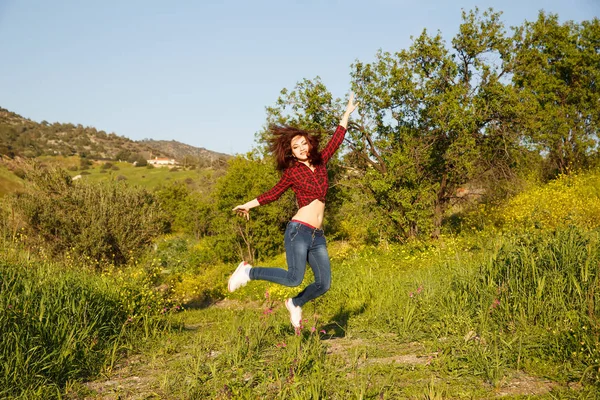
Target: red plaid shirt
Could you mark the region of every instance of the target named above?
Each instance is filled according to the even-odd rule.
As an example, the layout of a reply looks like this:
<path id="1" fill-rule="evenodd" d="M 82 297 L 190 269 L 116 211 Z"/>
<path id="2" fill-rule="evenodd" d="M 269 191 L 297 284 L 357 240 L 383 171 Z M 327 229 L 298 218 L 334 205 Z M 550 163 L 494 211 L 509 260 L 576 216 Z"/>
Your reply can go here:
<path id="1" fill-rule="evenodd" d="M 284 170 L 281 178 L 277 184 L 271 189 L 257 197 L 259 204 L 263 205 L 279 199 L 284 192 L 291 187 L 295 193 L 299 208 L 306 206 L 316 199 L 325 202 L 325 198 L 328 188 L 328 179 L 326 165 L 343 141 L 347 129 L 339 125 L 331 139 L 321 153 L 323 161 L 321 165 L 316 166 L 314 171 L 301 162 L 297 162 L 292 166 Z"/>

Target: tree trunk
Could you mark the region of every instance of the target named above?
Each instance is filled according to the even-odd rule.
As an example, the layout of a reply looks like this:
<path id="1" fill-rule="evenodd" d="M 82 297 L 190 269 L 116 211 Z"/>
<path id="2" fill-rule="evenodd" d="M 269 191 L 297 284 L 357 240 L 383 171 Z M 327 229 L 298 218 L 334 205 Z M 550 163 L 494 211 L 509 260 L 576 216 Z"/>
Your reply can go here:
<path id="1" fill-rule="evenodd" d="M 446 196 L 445 195 L 447 187 L 447 176 L 445 172 L 442 177 L 442 181 L 439 188 L 436 199 L 434 211 L 433 222 L 434 227 L 431 236 L 434 238 L 438 238 L 441 233 L 441 228 L 445 203 Z"/>

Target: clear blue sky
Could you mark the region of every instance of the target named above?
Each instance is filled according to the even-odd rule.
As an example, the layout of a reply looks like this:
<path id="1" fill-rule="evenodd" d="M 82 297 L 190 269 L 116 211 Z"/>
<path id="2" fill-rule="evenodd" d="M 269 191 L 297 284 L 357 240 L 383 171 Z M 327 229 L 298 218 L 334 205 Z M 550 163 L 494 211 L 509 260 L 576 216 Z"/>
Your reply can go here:
<path id="1" fill-rule="evenodd" d="M 345 97 L 349 87 L 350 65 L 357 60 L 372 62 L 378 49 L 393 52 L 410 46 L 410 35 L 416 36 L 426 27 L 432 34 L 439 29 L 447 40 L 454 36 L 460 23 L 461 9 L 488 8 L 503 12 L 503 20 L 507 27 L 536 19 L 539 9 L 558 14 L 561 20 L 587 20 L 600 16 L 600 0 L 426 0 L 414 1 L 373 0 L 367 1 L 287 0 L 197 0 L 158 1 L 154 0 L 0 0 L 0 106 L 36 121 L 69 122 L 90 126 L 133 139 L 174 140 L 224 153 L 245 153 L 254 146 L 254 135 L 266 123 L 265 107 L 273 105 L 282 88 L 292 88 L 300 79 L 320 77 L 335 97 Z"/>

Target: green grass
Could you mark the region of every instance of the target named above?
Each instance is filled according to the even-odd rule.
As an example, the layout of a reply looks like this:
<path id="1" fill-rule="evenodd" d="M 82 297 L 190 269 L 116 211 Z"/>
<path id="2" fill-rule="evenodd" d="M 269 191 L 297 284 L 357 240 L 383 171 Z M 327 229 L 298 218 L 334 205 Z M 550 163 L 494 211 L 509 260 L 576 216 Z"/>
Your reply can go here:
<path id="1" fill-rule="evenodd" d="M 448 237 L 432 244 L 414 243 L 376 248 L 337 243 L 330 244 L 334 281 L 330 292 L 304 307 L 304 328 L 297 333 L 292 329 L 282 299 L 300 289 L 286 289 L 264 282 L 253 282 L 216 304 L 175 314 L 168 318 L 173 328 L 140 343 L 129 342 L 130 358 L 116 358 L 110 349 L 120 342 L 118 328 L 133 309 L 115 314 L 110 304 L 150 304 L 135 294 L 136 283 L 126 274 L 97 277 L 71 272 L 60 273 L 37 264 L 6 264 L 2 274 L 7 290 L 0 291 L 1 306 L 6 310 L 9 304 L 27 304 L 27 318 L 15 324 L 12 320 L 3 325 L 5 330 L 19 328 L 3 345 L 4 378 L 6 387 L 17 388 L 29 398 L 45 398 L 67 393 L 74 398 L 108 396 L 112 398 L 136 397 L 179 399 L 227 398 L 306 399 L 491 399 L 555 399 L 596 398 L 598 394 L 598 327 L 595 323 L 598 277 L 595 267 L 600 261 L 600 238 L 598 232 L 571 228 L 549 233 L 495 236 Z M 223 294 L 227 273 L 214 274 L 213 287 Z M 108 375 L 86 384 L 82 381 L 103 370 Z M 90 344 L 106 346 L 95 359 Z M 281 255 L 265 264 L 278 265 L 284 260 Z M 109 339 L 94 341 L 104 328 Z M 47 336 L 43 346 L 34 341 Z M 56 368 L 56 378 L 45 377 Z M 77 363 L 68 358 L 78 354 Z"/>
<path id="2" fill-rule="evenodd" d="M 153 392 L 158 398 L 181 399 L 223 398 L 312 399 L 445 399 L 450 398 L 487 399 L 502 396 L 508 399 L 556 399 L 595 398 L 598 394 L 597 363 L 597 327 L 588 320 L 591 306 L 596 304 L 595 283 L 581 289 L 583 296 L 573 296 L 579 289 L 560 286 L 573 273 L 588 274 L 588 282 L 596 282 L 596 273 L 584 266 L 598 264 L 598 233 L 573 229 L 535 236 L 447 238 L 434 245 L 413 244 L 380 248 L 355 248 L 339 243 L 330 245 L 334 280 L 330 292 L 304 307 L 304 328 L 298 333 L 292 329 L 282 299 L 287 295 L 266 282 L 252 282 L 222 302 L 204 309 L 189 310 L 172 316 L 173 325 L 180 327 L 144 350 L 138 368 L 130 370 L 130 374 L 144 377 L 144 384 L 129 385 L 125 376 L 89 384 L 92 389 L 125 396 Z M 540 276 L 547 276 L 547 293 L 534 290 L 516 290 L 525 284 L 539 285 Z M 538 278 L 534 281 L 522 263 L 535 264 Z M 268 264 L 276 264 L 282 260 L 278 257 Z M 214 283 L 224 287 L 226 281 Z"/>
<path id="3" fill-rule="evenodd" d="M 30 253 L 6 246 L 0 247 L 0 343 L 0 398 L 59 398 L 66 388 L 74 382 L 95 376 L 101 371 L 111 366 L 137 343 L 158 335 L 167 325 L 161 314 L 163 304 L 151 293 L 142 280 L 129 279 L 121 280 L 88 272 L 66 269 L 49 262 L 29 260 Z"/>
<path id="4" fill-rule="evenodd" d="M 174 182 L 188 182 L 191 184 L 203 177 L 208 172 L 201 170 L 184 170 L 182 169 L 174 171 L 167 168 L 158 168 L 136 167 L 129 163 L 123 162 L 110 162 L 119 170 L 107 169 L 102 169 L 102 162 L 95 162 L 93 168 L 84 171 L 90 174 L 84 174 L 81 179 L 88 180 L 94 182 L 109 179 L 124 179 L 118 177 L 124 177 L 127 182 L 133 185 L 137 185 L 149 189 L 154 189 L 162 185 L 167 185 Z M 83 171 L 69 171 L 72 176 L 80 175 Z"/>
<path id="5" fill-rule="evenodd" d="M 33 260 L 28 252 L 11 248 L 21 259 L 1 262 L 0 327 L 3 339 L 0 354 L 0 397 L 43 398 L 65 396 L 69 398 L 270 399 L 595 399 L 600 397 L 600 231 L 572 216 L 553 223 L 553 214 L 544 212 L 547 224 L 529 224 L 512 230 L 484 224 L 460 236 L 445 236 L 436 241 L 374 247 L 338 242 L 329 243 L 333 275 L 330 292 L 304 307 L 304 328 L 297 332 L 292 329 L 282 300 L 300 291 L 264 282 L 252 282 L 232 295 L 226 292 L 226 279 L 236 266 L 206 265 L 205 247 L 178 237 L 166 238 L 129 270 L 99 276 Z M 154 287 L 166 283 L 165 295 L 184 297 L 181 291 L 193 291 L 197 307 L 157 320 L 162 296 Z M 284 254 L 260 263 L 264 266 L 285 266 Z M 113 174 L 153 170 L 124 166 Z M 530 204 L 541 203 L 541 194 L 525 193 Z M 569 206 L 568 216 L 578 207 L 595 212 L 589 203 Z M 510 220 L 521 208 L 503 210 L 503 219 Z M 102 179 L 113 176 L 97 172 L 83 178 Z M 134 328 L 121 333 L 130 317 Z M 303 287 L 313 278 L 308 271 Z M 160 174 L 179 174 L 159 169 Z"/>
<path id="6" fill-rule="evenodd" d="M 45 156 L 36 158 L 38 162 L 63 168 L 73 177 L 82 174 L 82 179 L 94 182 L 106 180 L 124 179 L 130 184 L 140 186 L 152 190 L 162 186 L 177 182 L 184 182 L 190 186 L 197 188 L 203 185 L 203 181 L 210 178 L 214 171 L 207 169 L 194 170 L 186 169 L 178 169 L 174 171 L 168 168 L 159 168 L 135 167 L 131 163 L 107 161 L 119 169 L 102 169 L 103 161 L 95 161 L 89 169 L 82 171 L 78 169 L 74 171 L 69 169 L 79 167 L 79 157 L 57 157 Z M 23 180 L 18 177 L 4 166 L 0 164 L 0 197 L 23 188 Z"/>
<path id="7" fill-rule="evenodd" d="M 0 197 L 4 196 L 10 193 L 13 193 L 23 188 L 23 181 L 15 175 L 4 166 L 0 164 Z"/>

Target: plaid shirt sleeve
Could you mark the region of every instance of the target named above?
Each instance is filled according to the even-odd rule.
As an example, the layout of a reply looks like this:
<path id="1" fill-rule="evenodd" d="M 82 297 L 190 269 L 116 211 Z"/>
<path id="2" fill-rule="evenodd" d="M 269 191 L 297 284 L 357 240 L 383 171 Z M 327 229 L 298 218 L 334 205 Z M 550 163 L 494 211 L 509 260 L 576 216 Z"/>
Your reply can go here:
<path id="1" fill-rule="evenodd" d="M 327 163 L 340 146 L 344 139 L 347 129 L 339 125 L 338 126 L 332 137 L 323 150 L 321 154 L 322 154 L 323 162 Z"/>
<path id="2" fill-rule="evenodd" d="M 263 205 L 274 201 L 280 198 L 283 193 L 292 186 L 292 180 L 289 173 L 289 169 L 286 169 L 278 183 L 272 188 L 266 192 L 258 196 L 257 199 L 260 205 Z"/>

